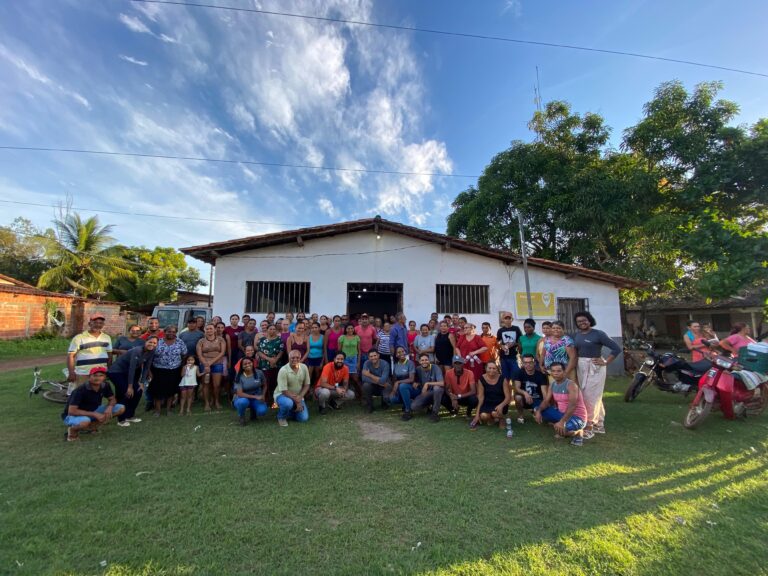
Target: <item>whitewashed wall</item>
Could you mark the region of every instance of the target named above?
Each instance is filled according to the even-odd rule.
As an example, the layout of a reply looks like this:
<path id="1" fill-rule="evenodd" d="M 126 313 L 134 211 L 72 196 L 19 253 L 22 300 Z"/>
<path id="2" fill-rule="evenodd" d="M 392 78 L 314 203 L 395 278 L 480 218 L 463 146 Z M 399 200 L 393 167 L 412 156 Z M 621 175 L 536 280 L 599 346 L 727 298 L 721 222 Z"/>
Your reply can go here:
<path id="1" fill-rule="evenodd" d="M 347 283 L 402 283 L 405 313 L 407 318 L 422 322 L 435 310 L 435 284 L 486 284 L 490 286 L 491 315 L 472 315 L 468 318 L 478 325 L 485 320 L 498 328 L 498 310 L 514 310 L 514 294 L 525 290 L 522 266 L 505 264 L 497 260 L 453 249 L 443 251 L 440 245 L 385 231 L 378 240 L 372 230 L 307 241 L 302 248 L 295 243 L 243 252 L 219 258 L 216 263 L 214 314 L 226 317 L 233 312 L 244 313 L 247 281 L 296 281 L 311 282 L 311 312 L 329 315 L 346 312 Z M 530 266 L 529 271 L 532 292 L 554 292 L 557 298 L 588 298 L 590 310 L 597 320 L 598 326 L 612 337 L 621 337 L 621 325 L 618 289 L 611 284 L 577 277 L 566 280 L 565 274 Z"/>

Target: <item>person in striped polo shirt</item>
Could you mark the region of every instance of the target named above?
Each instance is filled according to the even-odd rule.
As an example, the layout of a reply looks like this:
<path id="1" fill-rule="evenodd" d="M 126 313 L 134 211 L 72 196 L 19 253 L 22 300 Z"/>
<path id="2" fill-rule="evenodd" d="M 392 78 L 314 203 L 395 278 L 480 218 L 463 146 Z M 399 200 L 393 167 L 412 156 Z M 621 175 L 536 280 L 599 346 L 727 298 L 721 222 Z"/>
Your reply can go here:
<path id="1" fill-rule="evenodd" d="M 106 370 L 111 362 L 112 345 L 110 336 L 102 331 L 105 321 L 104 315 L 100 313 L 95 313 L 90 316 L 87 330 L 75 336 L 71 341 L 68 351 L 67 363 L 70 388 L 74 388 L 73 384 L 78 386 L 88 381 L 91 369 L 95 367 L 102 367 Z"/>

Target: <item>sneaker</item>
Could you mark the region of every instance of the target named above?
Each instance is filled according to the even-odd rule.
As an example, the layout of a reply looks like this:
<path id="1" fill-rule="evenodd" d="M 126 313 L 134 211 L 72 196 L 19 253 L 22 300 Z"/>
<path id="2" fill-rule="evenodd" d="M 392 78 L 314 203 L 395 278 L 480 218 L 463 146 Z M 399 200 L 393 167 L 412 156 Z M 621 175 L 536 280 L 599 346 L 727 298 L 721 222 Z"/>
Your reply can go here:
<path id="1" fill-rule="evenodd" d="M 570 443 L 572 446 L 581 447 L 583 446 L 583 438 L 580 436 L 574 436 Z"/>
<path id="2" fill-rule="evenodd" d="M 125 420 L 127 421 L 118 421 L 117 424 L 118 426 L 123 427 L 128 427 L 131 425 L 129 421 Z"/>
<path id="3" fill-rule="evenodd" d="M 278 425 L 281 427 L 287 427 L 288 425 L 288 423 L 286 419 L 278 419 Z"/>
<path id="4" fill-rule="evenodd" d="M 593 438 L 595 434 L 593 429 L 586 429 L 583 431 L 582 438 L 585 440 L 589 440 Z"/>
<path id="5" fill-rule="evenodd" d="M 598 434 L 604 434 L 606 433 L 604 425 L 594 425 L 592 429 L 593 433 Z"/>
<path id="6" fill-rule="evenodd" d="M 340 406 L 336 401 L 334 398 L 330 399 L 328 403 L 330 407 L 334 410 L 339 410 L 340 408 Z"/>
<path id="7" fill-rule="evenodd" d="M 436 423 L 440 421 L 440 418 L 438 414 L 432 413 L 429 416 L 430 421 L 434 423 Z"/>
<path id="8" fill-rule="evenodd" d="M 471 423 L 470 421 L 469 428 L 472 432 L 473 431 L 477 430 L 478 424 L 477 422 L 472 421 Z"/>
<path id="9" fill-rule="evenodd" d="M 319 409 L 319 413 L 320 415 L 324 415 L 327 414 L 327 408 L 323 406 L 320 406 Z"/>
<path id="10" fill-rule="evenodd" d="M 371 414 L 374 412 L 374 408 L 373 405 L 367 405 L 365 410 L 367 414 Z"/>
<path id="11" fill-rule="evenodd" d="M 523 417 L 518 417 L 516 421 L 517 421 L 518 424 L 525 424 L 525 418 Z"/>
<path id="12" fill-rule="evenodd" d="M 240 416 L 239 419 L 240 426 L 246 426 L 246 420 L 245 416 Z"/>
<path id="13" fill-rule="evenodd" d="M 506 436 L 508 439 L 512 439 L 514 435 L 514 433 L 512 429 L 508 429 L 507 431 L 506 429 Z"/>
<path id="14" fill-rule="evenodd" d="M 402 413 L 401 420 L 406 421 L 407 421 L 411 420 L 412 416 L 411 412 L 410 411 L 406 411 Z"/>
<path id="15" fill-rule="evenodd" d="M 386 410 L 390 408 L 390 404 L 382 399 L 381 402 L 381 408 L 384 410 Z"/>
<path id="16" fill-rule="evenodd" d="M 134 418 L 130 418 L 126 419 L 126 422 L 135 423 L 139 423 L 143 420 L 141 418 L 133 417 Z"/>

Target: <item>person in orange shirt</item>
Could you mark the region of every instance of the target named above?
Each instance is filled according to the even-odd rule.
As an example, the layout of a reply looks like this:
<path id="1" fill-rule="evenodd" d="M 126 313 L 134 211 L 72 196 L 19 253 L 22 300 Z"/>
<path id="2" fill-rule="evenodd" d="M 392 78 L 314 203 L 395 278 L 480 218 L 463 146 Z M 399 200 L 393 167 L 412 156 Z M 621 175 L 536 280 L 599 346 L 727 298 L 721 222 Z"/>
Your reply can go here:
<path id="1" fill-rule="evenodd" d="M 445 374 L 445 393 L 442 400 L 445 407 L 453 414 L 457 414 L 460 406 L 466 406 L 468 419 L 472 417 L 472 411 L 477 407 L 478 403 L 476 384 L 473 373 L 464 367 L 465 361 L 463 357 L 456 355 L 453 359 L 453 368 L 447 370 Z"/>
<path id="2" fill-rule="evenodd" d="M 339 409 L 344 400 L 353 400 L 355 397 L 355 392 L 349 389 L 349 370 L 345 363 L 346 356 L 343 351 L 339 351 L 332 362 L 327 363 L 324 367 L 318 380 L 315 386 L 315 395 L 318 401 L 319 411 L 320 414 L 327 414 L 327 405 L 334 409 Z"/>
<path id="3" fill-rule="evenodd" d="M 482 329 L 481 338 L 487 347 L 486 351 L 479 355 L 480 360 L 485 364 L 489 362 L 498 363 L 497 342 L 497 337 L 491 333 L 491 325 L 487 322 L 482 322 Z"/>

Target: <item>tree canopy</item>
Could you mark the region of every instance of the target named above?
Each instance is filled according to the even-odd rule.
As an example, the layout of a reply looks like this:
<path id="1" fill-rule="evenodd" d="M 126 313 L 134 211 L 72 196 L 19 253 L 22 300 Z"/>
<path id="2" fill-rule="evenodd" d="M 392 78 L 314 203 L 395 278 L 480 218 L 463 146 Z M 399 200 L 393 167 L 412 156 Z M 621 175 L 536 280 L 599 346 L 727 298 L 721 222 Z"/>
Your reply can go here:
<path id="1" fill-rule="evenodd" d="M 477 183 L 456 196 L 448 223 L 448 233 L 497 248 L 519 250 L 518 211 L 523 218 L 528 251 L 533 255 L 647 280 L 648 287 L 624 295 L 631 300 L 654 294 L 697 292 L 708 297 L 727 297 L 768 278 L 768 121 L 762 120 L 750 128 L 729 126 L 739 108 L 734 103 L 716 99 L 720 83 L 703 83 L 689 93 L 680 82 L 663 83 L 646 106 L 640 123 L 625 130 L 620 151 L 608 147 L 610 129 L 598 114 L 575 114 L 566 102 L 549 102 L 528 124 L 536 136 L 533 142 L 517 141 L 492 159 Z"/>
<path id="2" fill-rule="evenodd" d="M 44 257 L 44 250 L 37 236 L 52 236 L 53 230 L 43 231 L 35 227 L 30 220 L 17 216 L 9 226 L 0 226 L 0 272 L 28 284 L 36 284 L 40 275 L 52 266 Z"/>
<path id="3" fill-rule="evenodd" d="M 126 247 L 117 244 L 112 236 L 112 225 L 102 226 L 96 216 L 84 220 L 79 214 L 64 211 L 53 222 L 55 228 L 42 231 L 25 218 L 16 218 L 10 226 L 0 227 L 0 272 L 16 279 L 54 291 L 73 292 L 81 296 L 103 296 L 138 307 L 174 299 L 178 291 L 193 291 L 207 283 L 201 279 L 198 269 L 187 265 L 184 255 L 173 248 L 165 247 Z"/>

